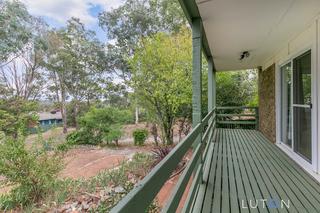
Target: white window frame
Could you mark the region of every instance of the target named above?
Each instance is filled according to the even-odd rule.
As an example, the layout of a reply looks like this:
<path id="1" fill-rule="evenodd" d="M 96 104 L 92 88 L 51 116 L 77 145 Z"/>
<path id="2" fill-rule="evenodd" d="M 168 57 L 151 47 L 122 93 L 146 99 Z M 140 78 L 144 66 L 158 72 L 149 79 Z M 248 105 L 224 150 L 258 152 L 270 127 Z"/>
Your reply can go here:
<path id="1" fill-rule="evenodd" d="M 298 50 L 289 55 L 285 58 L 277 63 L 276 64 L 275 82 L 276 94 L 276 145 L 290 157 L 295 161 L 308 172 L 312 175 L 320 182 L 319 168 L 320 156 L 320 147 L 318 137 L 318 129 L 320 132 L 320 128 L 318 126 L 318 118 L 320 118 L 318 111 L 319 110 L 318 103 L 318 95 L 320 94 L 319 87 L 320 87 L 317 83 L 317 79 L 320 80 L 320 76 L 318 73 L 318 68 L 320 64 L 318 51 L 319 49 L 319 43 L 320 39 L 317 32 L 313 35 L 315 35 L 315 39 Z M 291 62 L 291 68 L 293 65 L 293 59 L 303 54 L 311 49 L 311 66 L 312 88 L 312 105 L 313 105 L 311 114 L 312 120 L 311 119 L 312 131 L 312 164 L 298 154 L 293 150 L 294 143 L 294 139 L 292 136 L 292 146 L 291 148 L 286 144 L 281 141 L 281 128 L 282 130 L 281 121 L 281 67 Z M 293 94 L 291 91 L 291 97 Z M 291 90 L 292 92 L 292 85 Z"/>

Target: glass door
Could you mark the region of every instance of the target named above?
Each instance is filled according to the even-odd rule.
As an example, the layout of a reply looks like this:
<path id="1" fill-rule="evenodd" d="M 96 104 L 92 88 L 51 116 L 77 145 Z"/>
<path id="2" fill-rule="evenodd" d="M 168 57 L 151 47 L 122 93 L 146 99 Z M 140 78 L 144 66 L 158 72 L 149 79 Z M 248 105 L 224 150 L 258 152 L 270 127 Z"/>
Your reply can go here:
<path id="1" fill-rule="evenodd" d="M 311 111 L 312 107 L 311 94 L 311 51 L 309 51 L 295 58 L 290 62 L 281 67 L 281 141 L 306 160 L 311 163 L 312 159 L 312 142 L 311 119 Z"/>
<path id="2" fill-rule="evenodd" d="M 294 150 L 294 151 L 303 157 L 310 162 L 312 158 L 312 145 L 311 122 L 311 111 L 312 107 L 311 96 L 311 51 L 309 51 L 304 54 L 294 59 L 293 60 L 293 123 Z"/>
<path id="3" fill-rule="evenodd" d="M 291 92 L 292 86 L 292 75 L 291 62 L 290 62 L 285 65 L 281 67 L 281 120 L 281 140 L 282 142 L 290 147 L 292 147 L 292 99 L 291 97 L 292 91 Z"/>

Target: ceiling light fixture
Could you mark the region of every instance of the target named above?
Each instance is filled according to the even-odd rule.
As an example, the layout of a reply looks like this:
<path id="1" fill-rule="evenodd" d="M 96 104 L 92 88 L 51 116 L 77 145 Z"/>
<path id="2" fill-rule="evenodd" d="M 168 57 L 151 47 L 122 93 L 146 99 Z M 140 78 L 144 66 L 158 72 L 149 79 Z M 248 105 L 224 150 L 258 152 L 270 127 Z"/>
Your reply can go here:
<path id="1" fill-rule="evenodd" d="M 246 58 L 250 57 L 250 52 L 249 51 L 245 51 L 241 53 L 239 61 L 240 60 L 241 61 L 245 59 Z"/>

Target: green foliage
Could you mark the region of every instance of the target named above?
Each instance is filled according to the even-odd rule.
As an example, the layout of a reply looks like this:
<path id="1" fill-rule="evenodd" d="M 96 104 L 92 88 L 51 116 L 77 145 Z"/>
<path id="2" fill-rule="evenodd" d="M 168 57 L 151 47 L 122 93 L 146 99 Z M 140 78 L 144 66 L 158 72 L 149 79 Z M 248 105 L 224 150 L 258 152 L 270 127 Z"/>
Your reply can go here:
<path id="1" fill-rule="evenodd" d="M 4 62 L 9 59 L 11 55 L 19 52 L 31 38 L 32 34 L 31 23 L 32 25 L 33 20 L 26 8 L 23 4 L 16 0 L 11 1 L 7 0 L 2 0 L 0 3 L 0 47 L 0 62 Z"/>
<path id="2" fill-rule="evenodd" d="M 67 135 L 66 140 L 68 144 L 85 144 L 85 142 L 81 140 L 85 140 L 86 139 L 82 137 L 85 136 L 82 131 L 75 131 Z"/>
<path id="3" fill-rule="evenodd" d="M 159 32 L 178 32 L 180 28 L 187 25 L 187 21 L 178 1 L 166 0 L 125 0 L 121 6 L 115 9 L 101 13 L 99 17 L 99 23 L 102 28 L 106 30 L 109 39 L 113 39 L 117 42 L 115 45 L 108 45 L 108 52 L 107 56 L 108 60 L 108 68 L 116 73 L 126 81 L 130 79 L 131 73 L 130 67 L 126 58 L 131 56 L 135 53 L 136 45 L 140 40 L 142 38 L 155 35 Z"/>
<path id="4" fill-rule="evenodd" d="M 10 209 L 20 205 L 25 206 L 35 202 L 38 202 L 47 196 L 51 192 L 59 171 L 61 170 L 62 166 L 60 158 L 58 155 L 47 152 L 44 147 L 42 148 L 34 148 L 30 150 L 26 150 L 24 139 L 20 138 L 14 139 L 10 137 L 6 137 L 3 142 L 0 143 L 0 175 L 6 178 L 3 184 L 11 185 L 13 188 L 9 194 L 1 196 L 0 203 L 0 209 Z"/>
<path id="5" fill-rule="evenodd" d="M 40 97 L 41 90 L 45 83 L 43 72 L 43 70 L 40 71 L 40 61 L 42 61 L 46 47 L 43 37 L 46 32 L 46 24 L 39 18 L 34 17 L 29 14 L 24 4 L 16 0 L 0 0 L 0 67 L 1 71 L 0 78 L 0 98 L 12 99 L 13 98 L 20 98 L 26 100 L 34 100 Z"/>
<path id="6" fill-rule="evenodd" d="M 146 129 L 137 129 L 133 131 L 134 144 L 140 146 L 144 145 L 145 142 L 148 136 L 148 130 Z"/>
<path id="7" fill-rule="evenodd" d="M 94 144 L 100 143 L 102 142 L 104 138 L 106 138 L 110 141 L 111 139 L 111 141 L 118 138 L 117 134 L 115 134 L 119 129 L 119 125 L 126 122 L 126 117 L 123 112 L 115 108 L 103 108 L 99 109 L 95 108 L 93 108 L 86 114 L 80 120 L 80 125 L 84 132 L 88 133 L 92 137 L 95 142 Z M 117 138 L 113 138 L 114 135 Z"/>
<path id="8" fill-rule="evenodd" d="M 115 186 L 120 186 L 125 190 L 121 193 L 114 193 L 107 201 L 109 202 L 102 202 L 94 212 L 105 212 L 110 211 L 112 207 L 113 207 L 128 193 L 133 189 L 136 182 L 141 179 L 146 175 L 147 175 L 151 167 L 152 160 L 152 156 L 148 154 L 142 153 L 136 153 L 133 157 L 132 161 L 129 161 L 122 164 L 118 169 L 110 170 L 101 173 L 97 176 L 91 179 L 87 187 L 93 188 L 97 187 L 104 187 L 112 185 Z M 158 212 L 155 210 L 160 210 L 155 200 L 150 206 L 148 212 Z M 132 177 L 136 180 L 132 183 Z"/>
<path id="9" fill-rule="evenodd" d="M 159 33 L 153 36 L 141 40 L 140 47 L 136 51 L 134 57 L 130 61 L 132 72 L 132 76 L 131 85 L 134 89 L 136 98 L 140 101 L 147 110 L 149 114 L 153 114 L 160 127 L 162 128 L 162 138 L 164 143 L 173 144 L 173 128 L 174 120 L 181 114 L 181 110 L 188 109 L 187 105 L 191 105 L 191 99 L 192 95 L 191 86 L 192 86 L 191 79 L 191 36 L 188 29 L 183 29 L 179 33 L 172 35 L 163 33 Z"/>
<path id="10" fill-rule="evenodd" d="M 61 143 L 63 144 L 59 144 L 57 147 L 57 150 L 63 152 L 67 151 L 72 147 L 68 144 L 70 143 Z"/>
<path id="11" fill-rule="evenodd" d="M 92 99 L 97 98 L 96 94 L 98 94 L 100 90 L 99 84 L 103 78 L 99 75 L 105 70 L 105 56 L 103 46 L 96 38 L 94 31 L 86 31 L 84 24 L 81 23 L 79 19 L 73 18 L 67 21 L 67 27 L 57 31 L 52 31 L 48 33 L 47 41 L 48 43 L 47 59 L 44 63 L 44 66 L 49 70 L 57 73 L 65 85 L 68 89 L 68 91 L 76 101 L 86 100 L 89 96 Z"/>
<path id="12" fill-rule="evenodd" d="M 96 145 L 102 143 L 104 140 L 108 143 L 114 141 L 117 143 L 118 139 L 121 137 L 122 133 L 121 129 L 123 124 L 128 123 L 132 121 L 132 115 L 130 111 L 126 110 L 120 110 L 115 108 L 109 107 L 104 108 L 91 108 L 84 116 L 79 119 L 80 128 L 78 131 L 74 132 L 67 136 L 68 143 L 75 144 L 89 144 Z"/>
<path id="13" fill-rule="evenodd" d="M 109 131 L 104 137 L 104 140 L 107 141 L 108 144 L 113 142 L 114 140 L 117 146 L 118 145 L 118 141 L 121 137 L 122 136 L 122 132 L 121 129 L 122 129 L 120 124 L 115 124 L 117 125 L 112 125 L 112 126 Z"/>
<path id="14" fill-rule="evenodd" d="M 92 136 L 94 129 L 88 128 L 80 128 L 82 129 L 73 132 L 67 135 L 66 140 L 66 144 L 64 145 L 60 145 L 62 146 L 58 148 L 62 150 L 66 148 L 69 148 L 74 145 L 87 145 L 85 144 L 92 145 L 97 145 L 101 143 L 102 143 L 102 137 Z"/>
<path id="15" fill-rule="evenodd" d="M 82 103 L 86 103 L 89 107 L 93 101 L 94 102 L 102 98 L 106 92 L 105 89 L 107 83 L 110 82 L 110 77 L 107 77 L 106 72 L 106 62 L 104 46 L 96 37 L 94 32 L 86 29 L 84 24 L 77 18 L 71 18 L 67 23 L 66 27 L 59 30 L 53 30 L 48 32 L 47 41 L 48 50 L 46 52 L 46 60 L 44 60 L 43 65 L 49 72 L 49 78 L 54 84 L 48 88 L 55 94 L 55 99 L 58 100 L 60 106 L 63 110 L 64 126 L 66 132 L 66 124 L 67 120 L 76 127 L 78 127 L 78 122 L 77 118 L 82 115 L 83 111 L 87 111 L 83 107 Z M 66 100 L 69 95 L 72 101 L 70 105 L 73 109 L 68 111 L 66 108 Z M 69 112 L 73 113 L 68 115 Z"/>
<path id="16" fill-rule="evenodd" d="M 87 103 L 81 102 L 77 102 L 77 103 L 74 101 L 72 101 L 66 104 L 67 112 L 67 122 L 68 126 L 76 127 L 77 123 L 77 118 L 83 116 L 90 108 L 90 107 Z"/>
<path id="17" fill-rule="evenodd" d="M 62 59 L 63 63 L 55 63 L 58 67 L 62 68 L 65 76 L 64 81 L 69 93 L 74 98 L 74 106 L 78 107 L 79 101 L 86 100 L 89 96 L 89 100 L 98 98 L 102 91 L 99 85 L 102 81 L 101 75 L 105 68 L 105 56 L 103 46 L 95 37 L 95 33 L 92 31 L 87 31 L 79 19 L 73 18 L 67 22 L 67 27 L 58 34 L 62 43 L 61 48 L 57 52 L 59 58 Z"/>
<path id="18" fill-rule="evenodd" d="M 129 97 L 129 92 L 126 84 L 120 83 L 109 82 L 105 84 L 107 85 L 106 86 L 105 90 L 108 91 L 108 92 L 104 94 L 104 99 L 105 99 L 104 103 L 109 106 L 115 107 L 126 108 L 130 106 Z"/>
<path id="19" fill-rule="evenodd" d="M 0 132 L 3 132 L 5 135 L 10 136 L 17 137 L 18 133 L 25 135 L 27 132 L 27 128 L 31 125 L 36 125 L 38 119 L 35 111 L 37 108 L 37 104 L 34 102 L 28 101 L 21 99 L 11 99 L 7 100 L 0 100 Z"/>
<path id="20" fill-rule="evenodd" d="M 99 18 L 100 25 L 108 30 L 109 39 L 117 39 L 120 45 L 125 46 L 128 48 L 134 48 L 140 38 L 152 35 L 159 32 L 163 32 L 167 31 L 172 32 L 177 32 L 181 26 L 186 25 L 186 20 L 182 10 L 178 2 L 169 0 L 126 0 L 123 5 L 113 10 L 101 14 Z"/>
<path id="21" fill-rule="evenodd" d="M 80 133 L 76 131 L 74 132 L 73 132 L 67 135 L 66 140 L 65 142 L 57 145 L 56 148 L 58 151 L 65 152 L 67 151 L 75 145 L 77 144 L 81 144 L 81 142 L 78 142 L 82 140 L 82 136 L 78 134 Z"/>
<path id="22" fill-rule="evenodd" d="M 91 207 L 90 212 L 108 212 L 113 207 L 128 193 L 132 190 L 137 181 L 141 179 L 150 171 L 153 156 L 145 153 L 137 153 L 133 156 L 132 161 L 123 161 L 116 169 L 112 169 L 100 172 L 99 174 L 89 179 L 76 179 L 78 180 L 69 179 L 57 180 L 52 188 L 53 192 L 48 196 L 46 200 L 42 201 L 43 205 L 49 207 L 49 209 L 41 209 L 40 207 L 41 212 L 48 212 L 53 204 L 62 205 L 66 200 L 75 199 L 78 201 L 78 197 L 83 195 L 87 192 L 93 194 L 98 193 L 103 189 L 104 192 L 108 191 L 105 201 L 100 203 L 99 207 Z M 154 209 L 158 209 L 158 205 L 155 201 L 150 208 Z M 120 191 L 115 190 L 116 187 L 121 187 Z M 31 206 L 30 212 L 34 211 Z"/>
<path id="23" fill-rule="evenodd" d="M 256 71 L 236 71 L 234 72 L 221 72 L 217 73 L 217 106 L 241 106 L 252 105 L 257 106 L 257 75 Z"/>

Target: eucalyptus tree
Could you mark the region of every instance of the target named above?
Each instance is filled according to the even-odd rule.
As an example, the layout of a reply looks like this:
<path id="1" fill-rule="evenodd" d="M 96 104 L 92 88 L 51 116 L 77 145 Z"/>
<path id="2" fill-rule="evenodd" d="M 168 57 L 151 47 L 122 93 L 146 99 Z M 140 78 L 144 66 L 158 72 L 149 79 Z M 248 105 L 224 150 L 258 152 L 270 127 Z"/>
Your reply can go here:
<path id="1" fill-rule="evenodd" d="M 23 4 L 16 0 L 1 0 L 0 3 L 0 66 L 3 66 L 20 55 L 25 46 L 25 44 L 29 42 L 32 37 L 32 29 L 34 18 L 28 12 L 26 8 Z"/>
<path id="2" fill-rule="evenodd" d="M 5 0 L 0 2 L 0 82 L 1 98 L 17 98 L 25 100 L 36 100 L 41 94 L 42 87 L 44 86 L 44 80 L 42 75 L 41 64 L 45 49 L 46 49 L 44 40 L 47 29 L 46 24 L 39 18 L 30 15 L 23 4 L 18 1 L 12 1 Z"/>
<path id="3" fill-rule="evenodd" d="M 0 131 L 2 131 L 7 135 L 17 137 L 18 132 L 25 134 L 27 127 L 37 121 L 35 114 L 37 107 L 36 100 L 39 100 L 43 94 L 43 89 L 45 85 L 45 79 L 41 65 L 46 50 L 46 46 L 44 41 L 47 30 L 46 24 L 39 18 L 30 15 L 24 5 L 18 1 L 12 0 L 0 1 Z"/>
<path id="4" fill-rule="evenodd" d="M 67 27 L 64 33 L 66 49 L 67 50 L 68 58 L 67 62 L 69 67 L 65 81 L 66 86 L 69 94 L 73 99 L 74 103 L 74 116 L 77 118 L 79 110 L 79 105 L 81 101 L 85 101 L 89 98 L 100 98 L 99 88 L 104 78 L 108 78 L 106 71 L 106 60 L 104 47 L 95 37 L 95 32 L 86 30 L 84 25 L 77 18 L 73 18 L 67 22 Z"/>
<path id="5" fill-rule="evenodd" d="M 129 54 L 134 52 L 137 42 L 143 37 L 150 36 L 160 32 L 178 32 L 183 25 L 186 25 L 186 20 L 182 10 L 181 9 L 178 1 L 166 0 L 126 0 L 123 5 L 116 9 L 101 13 L 99 17 L 100 24 L 106 31 L 109 39 L 115 39 L 117 46 L 123 48 L 122 50 Z"/>
<path id="6" fill-rule="evenodd" d="M 113 44 L 108 44 L 108 69 L 124 80 L 127 84 L 131 77 L 131 72 L 130 67 L 128 64 L 128 59 L 132 57 L 135 52 L 137 45 L 141 40 L 143 38 L 157 34 L 159 32 L 175 33 L 179 31 L 182 26 L 186 26 L 187 22 L 178 1 L 166 0 L 126 0 L 123 5 L 116 9 L 104 12 L 100 14 L 99 19 L 100 26 L 106 31 L 108 39 L 113 41 Z M 138 101 L 133 99 L 132 103 L 136 103 Z M 139 112 L 138 108 L 136 108 L 136 112 Z"/>
<path id="7" fill-rule="evenodd" d="M 86 30 L 84 25 L 76 18 L 72 18 L 67 23 L 66 27 L 57 31 L 52 31 L 48 37 L 49 45 L 49 49 L 45 65 L 47 69 L 51 71 L 50 77 L 54 83 L 52 89 L 55 91 L 57 99 L 61 104 L 64 119 L 66 124 L 66 105 L 65 103 L 68 96 L 73 102 L 74 110 L 73 108 L 74 116 L 77 118 L 79 110 L 79 104 L 84 101 L 90 102 L 90 99 L 98 99 L 102 97 L 101 85 L 107 76 L 106 69 L 106 60 L 104 47 L 95 37 L 95 33 L 91 31 Z"/>
<path id="8" fill-rule="evenodd" d="M 41 66 L 45 67 L 48 72 L 47 76 L 49 87 L 48 85 L 48 90 L 54 94 L 52 96 L 54 101 L 58 103 L 61 111 L 63 123 L 63 132 L 67 134 L 67 109 L 66 105 L 67 95 L 67 91 L 65 83 L 67 68 L 64 62 L 67 58 L 66 54 L 64 52 L 64 46 L 62 33 L 63 32 L 59 31 L 52 30 L 48 32 L 46 42 L 47 40 L 47 47 L 46 55 Z M 47 94 L 48 95 L 51 93 Z"/>
<path id="9" fill-rule="evenodd" d="M 1 84 L 0 87 L 3 92 L 0 97 L 8 99 L 11 98 L 17 98 L 25 100 L 32 100 L 32 101 L 42 98 L 42 92 L 45 86 L 45 78 L 43 74 L 44 70 L 42 68 L 41 63 L 44 57 L 46 49 L 47 48 L 44 40 L 46 36 L 46 25 L 39 19 L 35 19 L 33 26 L 32 38 L 28 41 L 20 51 L 19 56 L 9 61 L 3 66 L 0 67 L 0 80 Z"/>

